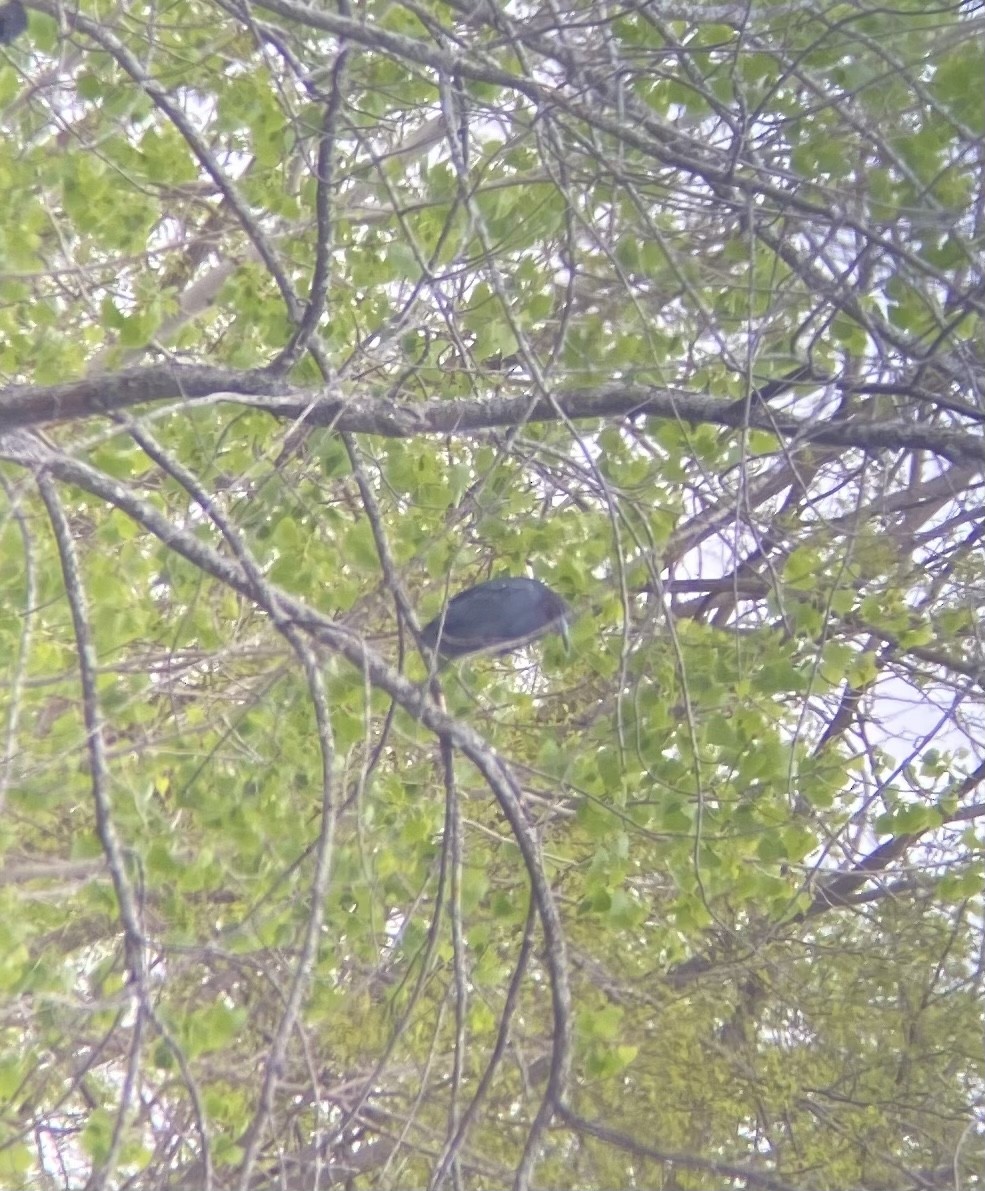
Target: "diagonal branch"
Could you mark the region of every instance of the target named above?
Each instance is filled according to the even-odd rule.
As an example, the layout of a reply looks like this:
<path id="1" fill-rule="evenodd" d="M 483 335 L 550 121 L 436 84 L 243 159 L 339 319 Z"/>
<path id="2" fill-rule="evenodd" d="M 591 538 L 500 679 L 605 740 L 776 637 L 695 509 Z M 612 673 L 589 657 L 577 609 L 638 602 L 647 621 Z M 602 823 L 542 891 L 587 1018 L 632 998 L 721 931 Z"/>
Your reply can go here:
<path id="1" fill-rule="evenodd" d="M 874 876 L 884 871 L 893 862 L 903 856 L 930 828 L 921 831 L 902 833 L 882 843 L 855 865 L 850 871 L 835 874 L 822 881 L 813 901 L 794 921 L 810 918 L 834 908 L 843 907 Z M 950 797 L 960 798 L 969 793 L 985 779 L 985 761 L 978 768 L 964 779 Z M 956 820 L 969 818 L 967 813 L 958 813 L 951 817 Z"/>
<path id="2" fill-rule="evenodd" d="M 551 989 L 553 1036 L 551 1067 L 541 1112 L 555 1110 L 563 1103 L 572 1057 L 572 1009 L 566 945 L 560 912 L 542 863 L 536 834 L 525 813 L 520 787 L 507 762 L 471 727 L 446 713 L 420 688 L 394 669 L 358 635 L 268 581 L 243 559 L 227 559 L 200 537 L 171 523 L 157 508 L 99 470 L 45 445 L 39 440 L 17 433 L 0 438 L 0 458 L 80 487 L 116 507 L 181 557 L 253 602 L 270 616 L 282 632 L 303 634 L 339 654 L 440 738 L 445 738 L 471 762 L 497 800 L 523 858 L 544 937 L 544 958 Z M 518 1191 L 528 1186 L 529 1166 L 522 1166 L 516 1177 Z M 327 856 L 331 842 L 323 834 L 322 847 Z"/>

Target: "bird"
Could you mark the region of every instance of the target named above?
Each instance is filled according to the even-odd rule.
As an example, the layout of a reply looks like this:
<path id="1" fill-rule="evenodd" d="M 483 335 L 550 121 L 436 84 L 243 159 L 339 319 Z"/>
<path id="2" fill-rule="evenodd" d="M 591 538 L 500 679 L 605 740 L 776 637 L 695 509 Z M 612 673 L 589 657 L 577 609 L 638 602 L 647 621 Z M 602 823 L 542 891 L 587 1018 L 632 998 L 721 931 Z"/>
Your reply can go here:
<path id="1" fill-rule="evenodd" d="M 503 577 L 489 580 L 465 589 L 454 596 L 441 613 L 424 626 L 421 633 L 422 642 L 446 661 L 481 652 L 509 653 L 552 631 L 559 631 L 567 647 L 568 641 L 567 629 L 571 613 L 568 604 L 546 585 L 537 580 L 524 577 Z"/>
<path id="2" fill-rule="evenodd" d="M 28 23 L 26 10 L 20 0 L 14 0 L 0 7 L 0 44 L 9 44 L 27 29 Z"/>

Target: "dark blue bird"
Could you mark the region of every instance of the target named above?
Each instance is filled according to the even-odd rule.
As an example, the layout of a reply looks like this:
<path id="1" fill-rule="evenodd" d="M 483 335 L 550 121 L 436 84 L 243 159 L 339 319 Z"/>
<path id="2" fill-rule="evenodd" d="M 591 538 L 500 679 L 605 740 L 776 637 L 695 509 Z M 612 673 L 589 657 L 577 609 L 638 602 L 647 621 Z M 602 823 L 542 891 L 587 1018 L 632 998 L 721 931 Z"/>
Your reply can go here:
<path id="1" fill-rule="evenodd" d="M 425 625 L 420 636 L 426 645 L 447 660 L 478 652 L 508 653 L 551 631 L 559 631 L 566 642 L 570 609 L 563 599 L 538 580 L 518 577 L 491 579 L 460 592 L 449 601 L 444 612 Z"/>
<path id="2" fill-rule="evenodd" d="M 28 26 L 27 14 L 20 0 L 12 0 L 12 2 L 0 7 L 0 44 L 8 44 L 26 30 Z"/>

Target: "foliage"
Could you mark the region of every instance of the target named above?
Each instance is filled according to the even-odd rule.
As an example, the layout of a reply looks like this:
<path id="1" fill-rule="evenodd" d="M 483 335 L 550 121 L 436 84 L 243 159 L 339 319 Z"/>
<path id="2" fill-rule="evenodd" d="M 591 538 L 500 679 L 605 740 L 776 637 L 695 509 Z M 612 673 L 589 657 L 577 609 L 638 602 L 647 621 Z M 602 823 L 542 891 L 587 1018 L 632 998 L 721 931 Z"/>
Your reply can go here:
<path id="1" fill-rule="evenodd" d="M 321 1186 L 911 1188 L 981 1185 L 983 641 L 982 19 L 978 5 L 765 2 L 754 5 L 418 3 L 309 7 L 290 1 L 190 0 L 74 10 L 36 0 L 27 32 L 0 59 L 0 374 L 0 657 L 5 658 L 0 781 L 0 1185 L 141 1188 Z M 537 576 L 577 610 L 570 654 L 553 636 L 509 658 L 477 658 L 429 677 L 413 636 L 455 590 L 506 574 Z"/>

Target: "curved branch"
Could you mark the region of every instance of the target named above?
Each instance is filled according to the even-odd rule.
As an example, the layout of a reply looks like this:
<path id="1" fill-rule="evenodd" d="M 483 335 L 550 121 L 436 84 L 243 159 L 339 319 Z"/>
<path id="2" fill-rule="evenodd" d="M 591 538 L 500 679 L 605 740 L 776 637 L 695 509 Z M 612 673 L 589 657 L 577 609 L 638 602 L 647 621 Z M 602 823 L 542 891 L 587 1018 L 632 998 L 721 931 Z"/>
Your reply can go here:
<path id="1" fill-rule="evenodd" d="M 554 1031 L 551 1068 L 541 1107 L 531 1131 L 532 1138 L 563 1102 L 572 1058 L 572 1010 L 565 938 L 559 909 L 541 861 L 536 836 L 524 812 L 520 788 L 506 761 L 471 727 L 443 711 L 426 692 L 391 667 L 355 633 L 277 587 L 240 560 L 225 558 L 199 537 L 172 524 L 157 508 L 98 470 L 26 435 L 12 434 L 0 439 L 0 458 L 82 488 L 117 508 L 197 568 L 246 597 L 273 618 L 281 631 L 304 633 L 345 658 L 373 685 L 386 692 L 410 714 L 441 738 L 447 738 L 476 768 L 495 797 L 509 825 L 528 872 L 532 897 L 543 927 L 545 963 L 549 973 Z M 526 1153 L 515 1178 L 518 1191 L 527 1186 L 535 1153 Z"/>

